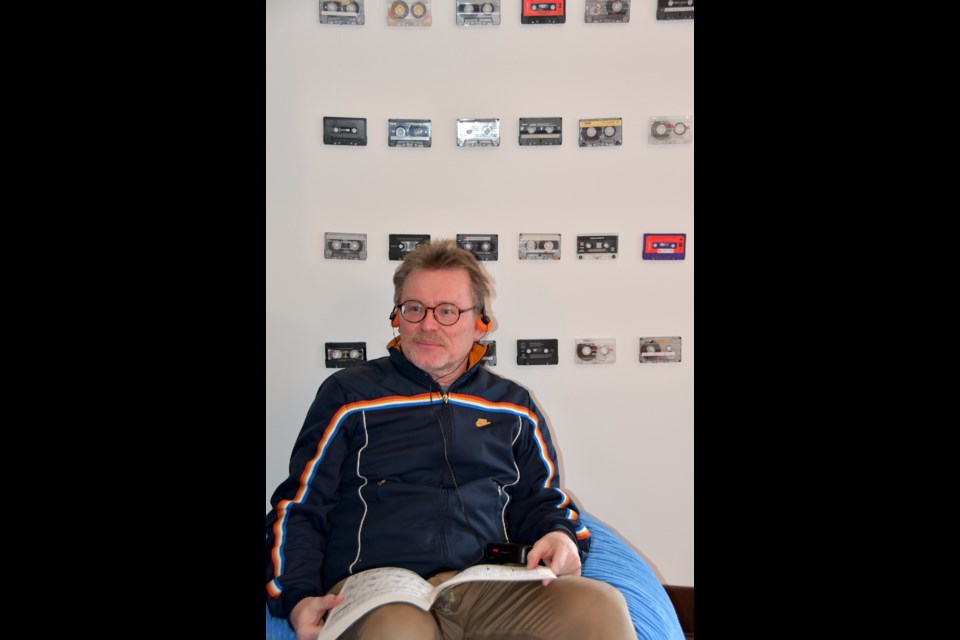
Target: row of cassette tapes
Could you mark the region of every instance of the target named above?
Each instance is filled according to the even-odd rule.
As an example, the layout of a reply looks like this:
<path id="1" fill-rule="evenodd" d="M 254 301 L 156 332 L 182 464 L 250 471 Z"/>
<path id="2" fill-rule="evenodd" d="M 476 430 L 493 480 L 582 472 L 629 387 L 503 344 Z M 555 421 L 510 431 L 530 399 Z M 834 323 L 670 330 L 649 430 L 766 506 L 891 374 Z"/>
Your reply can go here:
<path id="1" fill-rule="evenodd" d="M 613 364 L 617 361 L 616 338 L 577 338 L 571 350 L 574 363 L 586 365 Z M 682 339 L 677 336 L 639 337 L 639 363 L 680 363 L 682 356 Z M 559 339 L 517 339 L 516 363 L 523 366 L 532 365 L 557 365 L 560 361 Z M 325 364 L 327 368 L 344 368 L 358 364 L 367 360 L 366 342 L 326 342 L 324 346 L 325 354 Z M 495 340 L 481 340 L 480 344 L 488 346 L 482 361 L 487 366 L 497 366 L 497 344 Z"/>
<path id="2" fill-rule="evenodd" d="M 387 143 L 389 147 L 411 147 L 428 148 L 432 146 L 434 130 L 430 119 L 418 118 L 389 118 L 387 125 Z M 520 117 L 518 129 L 518 146 L 557 146 L 563 143 L 563 117 Z M 618 146 L 623 144 L 623 118 L 579 118 L 577 130 L 578 147 Z M 461 147 L 498 147 L 501 142 L 500 118 L 459 118 L 456 123 L 456 144 Z M 671 116 L 651 116 L 648 121 L 647 141 L 651 144 L 680 144 L 691 143 L 693 138 L 692 116 L 687 115 Z M 367 118 L 326 116 L 323 119 L 323 143 L 329 145 L 367 146 Z"/>
<path id="3" fill-rule="evenodd" d="M 533 260 L 557 261 L 561 259 L 561 233 L 520 233 L 517 246 L 518 259 L 522 261 Z M 647 260 L 684 260 L 686 256 L 686 233 L 644 233 L 642 239 L 642 259 Z M 325 232 L 324 241 L 324 257 L 330 259 L 367 260 L 368 240 L 366 233 Z M 618 232 L 601 234 L 576 234 L 575 254 L 578 260 L 617 259 L 620 249 Z M 483 234 L 457 233 L 455 240 L 458 246 L 471 252 L 481 261 L 497 261 L 499 257 L 499 234 Z M 430 234 L 388 234 L 388 259 L 399 261 L 421 244 L 431 239 Z"/>
<path id="4" fill-rule="evenodd" d="M 384 2 L 387 25 L 393 27 L 428 27 L 432 25 L 435 0 L 378 0 Z M 501 24 L 501 0 L 453 0 L 456 26 L 497 26 Z M 335 25 L 365 25 L 368 0 L 319 0 L 320 23 Z M 566 19 L 567 0 L 521 0 L 521 24 L 564 24 Z M 584 0 L 584 23 L 626 23 L 630 21 L 631 0 Z M 661 21 L 694 19 L 695 0 L 657 0 L 656 19 Z"/>

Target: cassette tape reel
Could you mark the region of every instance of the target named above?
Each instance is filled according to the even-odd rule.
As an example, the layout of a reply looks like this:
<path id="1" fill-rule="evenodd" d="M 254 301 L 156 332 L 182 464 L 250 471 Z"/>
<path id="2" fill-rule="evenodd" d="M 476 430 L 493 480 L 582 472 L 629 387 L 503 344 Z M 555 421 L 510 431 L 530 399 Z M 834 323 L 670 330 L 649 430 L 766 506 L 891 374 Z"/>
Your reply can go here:
<path id="1" fill-rule="evenodd" d="M 551 234 L 521 233 L 519 236 L 519 260 L 559 260 L 561 256 L 561 234 Z"/>
<path id="2" fill-rule="evenodd" d="M 481 340 L 477 342 L 488 347 L 485 354 L 481 359 L 482 363 L 488 366 L 495 366 L 497 362 L 496 345 L 496 340 Z"/>
<path id="3" fill-rule="evenodd" d="M 649 136 L 648 141 L 653 144 L 678 144 L 691 143 L 693 135 L 692 128 L 692 116 L 656 116 L 649 119 Z"/>
<path id="4" fill-rule="evenodd" d="M 576 339 L 576 355 L 575 362 L 578 364 L 612 364 L 616 362 L 616 343 L 615 339 Z"/>
<path id="5" fill-rule="evenodd" d="M 670 234 L 647 234 L 645 233 L 643 237 L 643 249 L 642 258 L 645 260 L 685 260 L 685 249 L 686 233 Z"/>
<path id="6" fill-rule="evenodd" d="M 329 145 L 346 145 L 363 146 L 367 145 L 366 124 L 366 118 L 323 117 L 323 143 Z"/>
<path id="7" fill-rule="evenodd" d="M 554 365 L 558 364 L 558 339 L 541 339 L 539 340 L 517 340 L 517 365 Z"/>
<path id="8" fill-rule="evenodd" d="M 485 261 L 496 261 L 498 258 L 498 234 L 481 235 L 477 234 L 456 234 L 456 242 L 458 246 L 472 253 L 478 260 Z"/>
<path id="9" fill-rule="evenodd" d="M 641 363 L 679 363 L 681 360 L 681 337 L 640 337 L 640 354 L 639 359 Z"/>
<path id="10" fill-rule="evenodd" d="M 519 118 L 519 145 L 523 146 L 542 145 L 562 145 L 562 117 L 544 117 L 542 118 Z"/>
<path id="11" fill-rule="evenodd" d="M 499 118 L 486 118 L 484 119 L 457 119 L 457 145 L 462 147 L 477 146 L 500 146 Z"/>
<path id="12" fill-rule="evenodd" d="M 325 235 L 325 242 L 324 257 L 328 259 L 339 259 L 366 260 L 367 256 L 367 235 L 359 233 L 345 233 L 327 232 Z"/>
<path id="13" fill-rule="evenodd" d="M 656 20 L 674 20 L 693 19 L 695 5 L 694 0 L 658 0 L 656 16 Z"/>
<path id="14" fill-rule="evenodd" d="M 622 144 L 622 118 L 606 118 L 604 119 L 579 119 L 579 147 L 615 146 Z"/>
<path id="15" fill-rule="evenodd" d="M 398 26 L 429 27 L 432 23 L 432 15 L 431 0 L 387 0 L 387 14 L 388 26 Z"/>
<path id="16" fill-rule="evenodd" d="M 430 119 L 388 119 L 388 146 L 393 147 L 432 147 L 432 124 Z"/>
<path id="17" fill-rule="evenodd" d="M 320 8 L 320 23 L 325 24 L 352 25 L 363 25 L 365 21 L 364 10 L 364 0 L 320 0 L 319 4 Z"/>
<path id="18" fill-rule="evenodd" d="M 560 24 L 565 23 L 565 0 L 522 0 L 521 24 Z"/>
<path id="19" fill-rule="evenodd" d="M 631 0 L 586 0 L 585 5 L 585 23 L 625 23 L 630 21 L 630 4 Z"/>
<path id="20" fill-rule="evenodd" d="M 616 259 L 618 255 L 618 234 L 608 234 L 604 235 L 577 235 L 577 256 L 579 260 L 588 259 Z"/>
<path id="21" fill-rule="evenodd" d="M 343 368 L 355 365 L 360 363 L 366 361 L 366 346 L 365 342 L 327 342 L 325 345 L 325 362 L 327 368 Z"/>
<path id="22" fill-rule="evenodd" d="M 456 8 L 456 24 L 463 26 L 495 26 L 501 24 L 501 0 L 482 0 L 478 2 L 466 2 L 462 0 L 454 0 Z"/>
<path id="23" fill-rule="evenodd" d="M 389 234 L 389 253 L 388 251 L 389 260 L 403 260 L 407 253 L 411 252 L 422 243 L 430 241 L 430 234 Z"/>

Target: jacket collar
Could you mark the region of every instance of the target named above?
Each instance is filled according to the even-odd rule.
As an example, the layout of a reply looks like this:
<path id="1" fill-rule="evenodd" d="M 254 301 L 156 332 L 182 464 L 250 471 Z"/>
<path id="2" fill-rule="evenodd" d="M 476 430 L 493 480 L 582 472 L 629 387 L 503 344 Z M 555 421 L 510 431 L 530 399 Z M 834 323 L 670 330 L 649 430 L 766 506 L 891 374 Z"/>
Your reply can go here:
<path id="1" fill-rule="evenodd" d="M 397 336 L 386 345 L 392 361 L 396 364 L 400 370 L 412 374 L 415 372 L 422 376 L 426 376 L 432 383 L 432 378 L 426 373 L 406 358 L 402 351 L 400 336 Z M 451 385 L 457 384 L 466 375 L 473 371 L 486 353 L 488 346 L 474 342 L 468 357 L 468 366 L 466 371 L 456 380 Z"/>

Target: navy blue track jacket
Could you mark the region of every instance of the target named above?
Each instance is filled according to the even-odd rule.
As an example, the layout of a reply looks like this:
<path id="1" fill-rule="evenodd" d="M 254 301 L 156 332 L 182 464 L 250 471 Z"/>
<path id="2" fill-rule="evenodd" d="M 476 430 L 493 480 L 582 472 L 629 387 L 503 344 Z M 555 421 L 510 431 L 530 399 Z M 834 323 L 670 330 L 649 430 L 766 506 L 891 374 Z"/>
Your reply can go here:
<path id="1" fill-rule="evenodd" d="M 444 393 L 431 377 L 403 357 L 399 336 L 388 345 L 389 355 L 336 372 L 323 381 L 307 415 L 291 457 L 289 477 L 275 490 L 266 520 L 266 598 L 272 614 L 284 618 L 303 597 L 322 595 L 345 576 L 379 566 L 405 567 L 426 578 L 444 570 L 460 570 L 481 561 L 486 543 L 510 541 L 531 544 L 554 529 L 567 532 L 577 543 L 583 562 L 589 549 L 589 530 L 579 521 L 578 508 L 560 486 L 556 455 L 545 419 L 526 389 L 493 373 L 479 363 L 487 347 L 474 343 L 467 370 Z"/>

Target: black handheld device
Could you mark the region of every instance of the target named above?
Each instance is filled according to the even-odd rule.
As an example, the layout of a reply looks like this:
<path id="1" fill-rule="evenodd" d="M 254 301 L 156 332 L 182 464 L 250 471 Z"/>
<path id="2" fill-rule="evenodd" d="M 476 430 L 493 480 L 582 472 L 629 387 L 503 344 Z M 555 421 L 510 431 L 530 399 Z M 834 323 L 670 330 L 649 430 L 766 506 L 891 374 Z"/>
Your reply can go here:
<path id="1" fill-rule="evenodd" d="M 488 543 L 485 550 L 484 559 L 487 563 L 502 564 L 515 564 L 526 565 L 528 552 L 532 549 L 532 545 L 509 543 Z"/>

